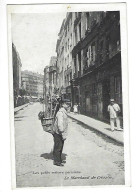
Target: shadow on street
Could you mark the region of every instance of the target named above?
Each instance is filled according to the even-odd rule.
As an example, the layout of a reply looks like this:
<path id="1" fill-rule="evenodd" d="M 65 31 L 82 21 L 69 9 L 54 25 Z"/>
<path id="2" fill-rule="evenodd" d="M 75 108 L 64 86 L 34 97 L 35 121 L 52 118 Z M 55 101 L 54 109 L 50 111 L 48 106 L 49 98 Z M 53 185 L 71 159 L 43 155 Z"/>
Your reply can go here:
<path id="1" fill-rule="evenodd" d="M 51 153 L 45 153 L 40 155 L 40 157 L 42 157 L 47 160 L 53 160 L 53 152 L 49 152 Z M 66 161 L 66 158 L 67 154 L 63 153 L 62 154 L 62 160 L 65 161 Z"/>

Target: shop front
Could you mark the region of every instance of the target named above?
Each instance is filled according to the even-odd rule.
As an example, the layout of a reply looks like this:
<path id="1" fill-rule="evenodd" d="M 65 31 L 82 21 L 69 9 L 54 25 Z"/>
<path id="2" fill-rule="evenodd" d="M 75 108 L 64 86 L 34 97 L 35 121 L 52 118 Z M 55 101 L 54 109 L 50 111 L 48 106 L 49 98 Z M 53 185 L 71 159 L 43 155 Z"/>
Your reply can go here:
<path id="1" fill-rule="evenodd" d="M 99 69 L 99 68 L 95 71 L 89 73 L 81 78 L 80 83 L 80 90 L 81 96 L 80 100 L 81 110 L 81 114 L 82 114 L 101 120 L 108 122 L 109 122 L 109 114 L 107 110 L 111 98 L 114 98 L 116 102 L 120 105 L 121 111 L 120 118 L 121 122 L 121 126 L 123 125 L 122 122 L 122 81 L 121 76 L 120 59 L 119 61 L 117 57 L 117 60 L 115 60 L 111 63 L 107 63 Z M 75 97 L 76 99 L 76 95 L 75 93 Z"/>

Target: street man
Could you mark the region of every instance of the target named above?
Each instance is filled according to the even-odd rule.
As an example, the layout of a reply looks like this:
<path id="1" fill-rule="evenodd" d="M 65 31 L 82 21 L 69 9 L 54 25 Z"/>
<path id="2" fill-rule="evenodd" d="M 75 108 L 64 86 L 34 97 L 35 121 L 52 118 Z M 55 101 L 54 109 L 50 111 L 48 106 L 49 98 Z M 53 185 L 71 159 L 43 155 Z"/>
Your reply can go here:
<path id="1" fill-rule="evenodd" d="M 117 130 L 120 130 L 120 121 L 119 117 L 120 109 L 119 105 L 116 103 L 115 103 L 114 99 L 110 99 L 110 105 L 108 107 L 108 111 L 110 115 L 110 122 L 111 130 L 113 133 L 114 130 L 114 126 L 116 121 Z"/>
<path id="2" fill-rule="evenodd" d="M 63 163 L 61 156 L 62 154 L 64 143 L 65 139 L 66 141 L 68 126 L 67 110 L 68 106 L 63 100 L 62 103 L 61 107 L 57 113 L 56 116 L 53 129 L 54 133 L 53 135 L 54 141 L 53 155 L 54 161 L 54 165 L 60 166 L 64 166 Z"/>

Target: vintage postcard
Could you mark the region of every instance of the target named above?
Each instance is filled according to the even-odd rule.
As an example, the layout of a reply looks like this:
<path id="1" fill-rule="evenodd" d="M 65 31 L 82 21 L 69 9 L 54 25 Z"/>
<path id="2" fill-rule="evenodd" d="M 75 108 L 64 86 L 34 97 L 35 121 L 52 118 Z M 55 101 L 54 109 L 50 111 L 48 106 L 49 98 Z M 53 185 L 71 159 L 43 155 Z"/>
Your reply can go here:
<path id="1" fill-rule="evenodd" d="M 110 3 L 108 4 L 51 4 L 19 5 L 7 5 L 8 25 L 9 76 L 10 96 L 10 109 L 12 168 L 12 188 L 38 187 L 77 186 L 130 185 L 129 131 L 128 88 L 127 52 L 126 3 Z"/>

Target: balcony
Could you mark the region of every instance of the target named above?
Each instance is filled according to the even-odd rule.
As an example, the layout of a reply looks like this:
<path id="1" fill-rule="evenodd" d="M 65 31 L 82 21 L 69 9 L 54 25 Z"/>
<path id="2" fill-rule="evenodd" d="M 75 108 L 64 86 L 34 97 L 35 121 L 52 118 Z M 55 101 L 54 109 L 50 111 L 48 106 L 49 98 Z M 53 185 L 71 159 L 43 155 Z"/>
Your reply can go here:
<path id="1" fill-rule="evenodd" d="M 116 45 L 118 46 L 112 48 L 109 52 L 109 59 L 110 59 L 114 56 L 121 51 L 120 45 Z"/>
<path id="2" fill-rule="evenodd" d="M 97 25 L 98 24 L 96 20 L 93 20 L 91 24 L 90 29 L 91 31 L 94 30 L 94 29 Z"/>
<path id="3" fill-rule="evenodd" d="M 81 71 L 77 71 L 79 72 L 75 72 L 73 75 L 73 79 L 76 79 L 81 77 Z"/>
<path id="4" fill-rule="evenodd" d="M 88 73 L 89 72 L 94 70 L 96 66 L 96 65 L 92 63 L 88 66 L 84 66 L 83 73 L 84 74 Z"/>
<path id="5" fill-rule="evenodd" d="M 77 54 L 81 49 L 81 40 L 77 42 L 72 51 L 72 55 L 74 56 L 76 52 Z"/>
<path id="6" fill-rule="evenodd" d="M 81 76 L 81 71 L 78 71 L 78 78 L 82 77 Z"/>
<path id="7" fill-rule="evenodd" d="M 91 32 L 90 28 L 88 28 L 85 32 L 85 36 L 86 36 Z"/>

